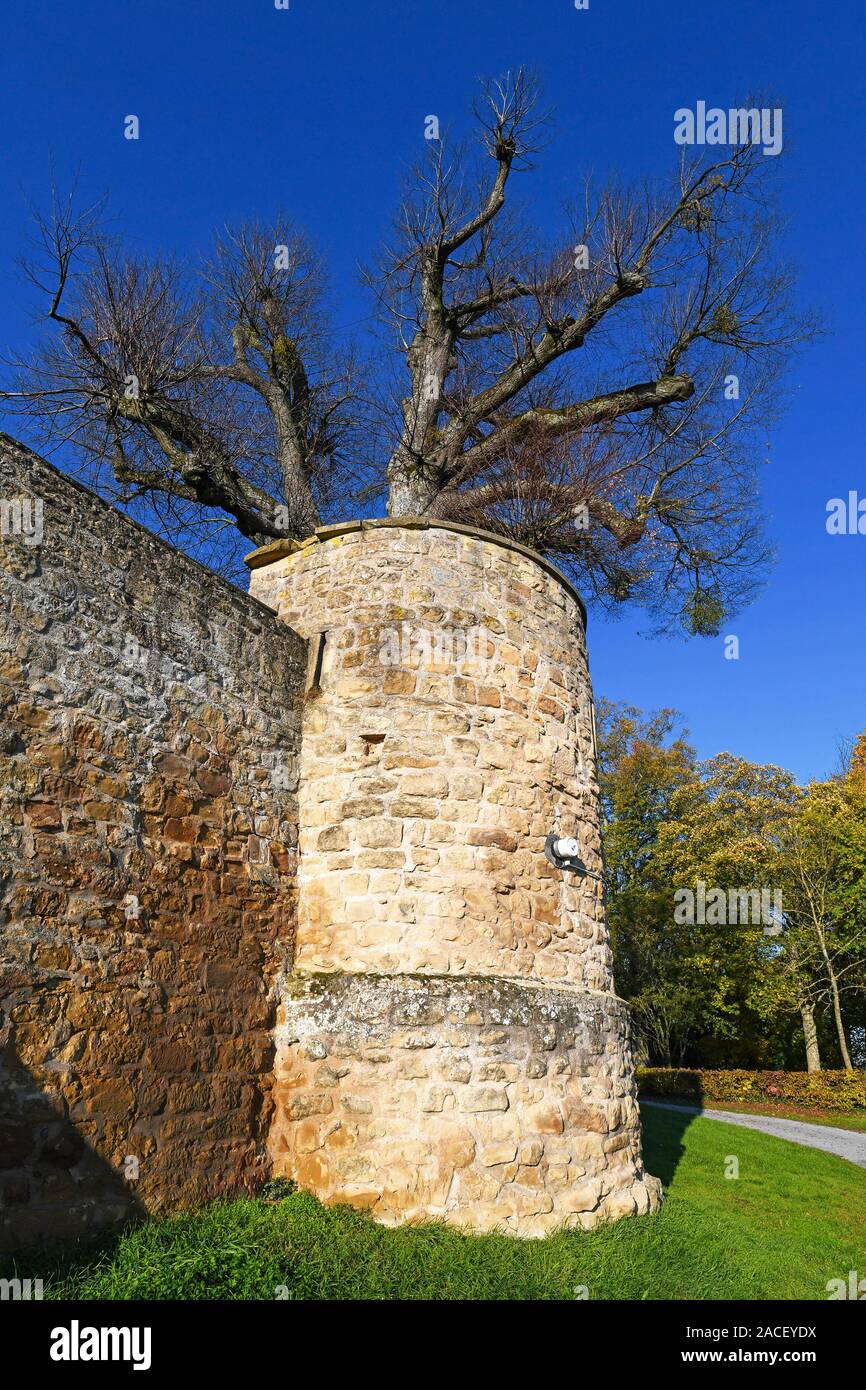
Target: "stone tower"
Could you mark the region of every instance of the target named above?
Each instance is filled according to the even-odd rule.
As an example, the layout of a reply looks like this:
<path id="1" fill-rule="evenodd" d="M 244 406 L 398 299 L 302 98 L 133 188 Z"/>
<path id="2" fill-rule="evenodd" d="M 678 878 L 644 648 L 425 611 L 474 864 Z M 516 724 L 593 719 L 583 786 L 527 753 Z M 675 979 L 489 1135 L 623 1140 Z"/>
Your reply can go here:
<path id="1" fill-rule="evenodd" d="M 301 756 L 299 914 L 292 969 L 281 979 L 271 1150 L 274 1173 L 292 1177 L 326 1202 L 350 1202 L 389 1224 L 436 1217 L 471 1230 L 503 1229 L 525 1237 L 656 1208 L 661 1184 L 643 1171 L 626 1005 L 614 993 L 604 909 L 592 698 L 587 664 L 584 605 L 568 581 L 539 555 L 489 534 L 434 521 L 399 520 L 325 526 L 305 542 L 277 542 L 250 555 L 251 591 L 311 643 Z M 580 863 L 569 868 L 544 853 L 550 832 L 578 840 Z"/>

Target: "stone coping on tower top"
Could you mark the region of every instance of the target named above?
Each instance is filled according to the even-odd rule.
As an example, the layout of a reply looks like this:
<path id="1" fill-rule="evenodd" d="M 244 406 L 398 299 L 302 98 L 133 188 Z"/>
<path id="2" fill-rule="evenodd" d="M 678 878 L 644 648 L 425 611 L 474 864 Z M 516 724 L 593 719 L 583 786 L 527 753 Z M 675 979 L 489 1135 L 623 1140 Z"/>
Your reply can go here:
<path id="1" fill-rule="evenodd" d="M 243 558 L 250 570 L 256 570 L 286 557 L 351 532 L 390 528 L 413 530 L 439 529 L 466 535 L 524 555 L 559 582 L 578 604 L 585 630 L 587 623 L 587 611 L 584 601 L 574 585 L 559 568 L 535 550 L 509 538 L 487 530 L 436 518 L 406 516 L 398 518 L 356 519 L 319 527 L 308 537 L 302 540 L 288 538 L 275 540 L 255 549 Z"/>

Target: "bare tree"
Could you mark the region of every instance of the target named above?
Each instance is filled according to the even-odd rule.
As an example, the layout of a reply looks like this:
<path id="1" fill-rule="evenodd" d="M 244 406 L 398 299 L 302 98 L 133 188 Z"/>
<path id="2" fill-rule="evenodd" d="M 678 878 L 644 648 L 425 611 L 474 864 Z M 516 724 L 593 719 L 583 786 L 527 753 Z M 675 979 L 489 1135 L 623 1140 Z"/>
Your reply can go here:
<path id="1" fill-rule="evenodd" d="M 390 514 L 425 513 L 500 529 L 572 566 L 596 596 L 639 599 L 682 611 L 693 631 L 715 630 L 725 606 L 748 594 L 768 557 L 756 504 L 756 431 L 765 424 L 785 354 L 815 328 L 790 310 L 790 276 L 770 261 L 776 227 L 769 211 L 769 161 L 752 145 L 739 146 L 706 163 L 684 161 L 669 187 L 586 192 L 565 245 L 550 249 L 506 213 L 506 193 L 513 175 L 527 168 L 537 148 L 540 122 L 535 82 L 524 72 L 488 86 L 477 112 L 490 173 L 478 192 L 469 184 L 470 157 L 437 142 L 401 210 L 394 247 L 380 268 L 380 302 L 395 322 L 409 370 L 410 390 L 401 403 L 402 427 L 388 466 Z"/>
<path id="2" fill-rule="evenodd" d="M 37 255 L 23 264 L 27 276 L 48 298 L 47 316 L 62 331 L 45 342 L 32 360 L 18 364 L 17 390 L 3 393 L 8 402 L 37 421 L 48 446 L 71 442 L 92 463 L 96 484 L 122 505 L 147 498 L 170 534 L 228 524 L 257 544 L 279 536 L 308 534 L 321 520 L 321 511 L 354 468 L 361 406 L 357 367 L 351 353 L 335 349 L 327 325 L 323 271 L 311 246 L 281 215 L 268 227 L 257 224 L 226 230 L 217 238 L 211 259 L 191 273 L 168 259 L 123 259 L 99 229 L 98 208 L 77 213 L 72 199 L 52 197 L 50 214 L 36 216 Z"/>
<path id="3" fill-rule="evenodd" d="M 697 632 L 716 631 L 724 613 L 751 594 L 769 558 L 757 498 L 758 452 L 787 354 L 815 328 L 791 309 L 791 277 L 772 257 L 777 236 L 769 184 L 776 164 L 751 143 L 716 150 L 707 161 L 683 159 L 668 184 L 633 188 L 587 186 L 559 244 L 549 245 L 510 206 L 512 180 L 532 167 L 549 125 L 532 75 L 522 70 L 484 86 L 475 110 L 477 141 L 453 148 L 448 138 L 430 142 L 398 216 L 394 242 L 369 274 L 403 378 L 394 400 L 386 392 L 387 359 L 378 363 L 382 401 L 391 417 L 392 442 L 368 497 L 387 491 L 387 512 L 463 521 L 505 533 L 557 558 L 601 601 L 637 600 Z M 52 216 L 40 223 L 43 262 L 31 276 L 45 291 L 62 339 L 33 365 L 15 399 L 54 433 L 111 462 L 122 496 L 160 495 L 190 518 L 204 507 L 229 518 L 250 539 L 306 534 L 336 497 L 354 504 L 372 429 L 354 363 L 336 354 L 322 318 L 322 274 L 307 242 L 276 227 L 227 233 L 198 282 L 166 262 L 136 263 L 115 258 L 85 219 L 56 204 Z M 88 265 L 72 287 L 74 261 L 83 253 Z"/>

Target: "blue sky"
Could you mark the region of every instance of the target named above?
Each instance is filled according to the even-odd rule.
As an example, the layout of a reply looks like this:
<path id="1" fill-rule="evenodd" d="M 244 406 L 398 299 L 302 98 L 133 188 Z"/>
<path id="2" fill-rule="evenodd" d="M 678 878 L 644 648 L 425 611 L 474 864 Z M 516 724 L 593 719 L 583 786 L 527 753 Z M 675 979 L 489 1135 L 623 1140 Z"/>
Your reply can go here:
<path id="1" fill-rule="evenodd" d="M 561 205 L 591 169 L 640 179 L 670 168 L 674 110 L 700 100 L 725 107 L 752 91 L 773 92 L 784 108 L 786 253 L 800 265 L 803 300 L 824 311 L 831 332 L 794 366 L 791 407 L 770 435 L 763 489 L 780 558 L 761 597 L 726 629 L 740 638 L 740 660 L 724 660 L 722 639 L 646 640 L 641 614 L 590 621 L 590 649 L 596 692 L 651 708 L 670 704 L 680 708 L 702 756 L 724 749 L 789 767 L 803 780 L 835 769 L 838 742 L 866 727 L 866 647 L 863 612 L 866 536 L 826 534 L 827 499 L 866 491 L 862 418 L 866 280 L 862 271 L 866 186 L 863 179 L 865 8 L 854 0 L 741 0 L 681 7 L 642 0 L 591 0 L 587 12 L 564 0 L 290 0 L 289 11 L 276 11 L 272 0 L 148 0 L 140 4 L 43 2 L 6 11 L 0 66 L 0 353 L 22 348 L 33 330 L 34 299 L 13 271 L 27 231 L 26 199 L 44 197 L 52 157 L 60 184 L 79 168 L 84 192 L 109 191 L 117 225 L 137 248 L 199 255 L 216 226 L 283 204 L 321 245 L 328 259 L 345 327 L 371 313 L 357 270 L 387 234 L 404 174 L 419 154 L 425 114 L 460 125 L 478 79 L 525 63 L 538 68 L 557 113 L 557 135 L 523 194 L 537 223 L 554 230 Z M 141 119 L 140 141 L 123 140 L 123 117 L 133 112 Z"/>

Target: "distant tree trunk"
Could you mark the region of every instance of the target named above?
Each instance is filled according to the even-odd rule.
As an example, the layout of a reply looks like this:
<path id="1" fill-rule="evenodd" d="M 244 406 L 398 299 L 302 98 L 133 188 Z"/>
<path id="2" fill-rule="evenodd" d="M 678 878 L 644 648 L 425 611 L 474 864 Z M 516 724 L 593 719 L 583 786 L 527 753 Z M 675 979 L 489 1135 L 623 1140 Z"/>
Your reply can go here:
<path id="1" fill-rule="evenodd" d="M 818 934 L 818 939 L 827 972 L 833 1006 L 833 1012 L 839 1043 L 843 1066 L 846 1071 L 853 1071 L 851 1060 L 844 1029 L 838 985 L 836 975 L 826 942 L 823 930 L 819 929 Z"/>
<path id="2" fill-rule="evenodd" d="M 631 1020 L 630 1035 L 633 1063 L 635 1067 L 647 1067 L 651 1065 L 649 1044 L 643 1029 L 637 1026 L 633 1016 Z"/>
<path id="3" fill-rule="evenodd" d="M 806 1051 L 807 1071 L 811 1073 L 822 1070 L 813 1005 L 806 1003 L 800 1005 Z"/>
<path id="4" fill-rule="evenodd" d="M 835 974 L 831 966 L 829 968 L 834 1017 L 844 1069 L 848 1071 L 854 1071 L 847 1043 L 841 1011 L 840 998 Z"/>

